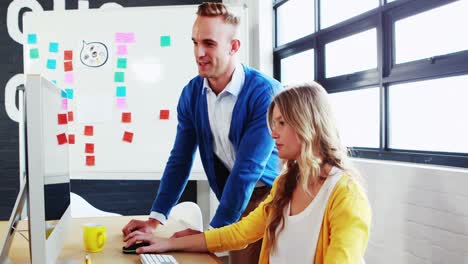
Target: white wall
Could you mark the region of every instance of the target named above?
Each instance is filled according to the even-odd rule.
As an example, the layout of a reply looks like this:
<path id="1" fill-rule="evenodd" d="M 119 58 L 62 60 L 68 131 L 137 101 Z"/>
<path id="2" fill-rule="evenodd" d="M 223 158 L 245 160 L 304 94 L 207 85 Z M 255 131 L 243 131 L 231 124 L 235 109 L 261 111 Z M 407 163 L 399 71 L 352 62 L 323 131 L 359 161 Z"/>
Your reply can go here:
<path id="1" fill-rule="evenodd" d="M 365 175 L 368 182 L 368 193 L 373 211 L 373 217 L 370 241 L 366 256 L 367 263 L 468 263 L 468 170 L 437 166 L 432 166 L 395 162 L 388 162 L 358 159 L 356 163 L 361 172 Z"/>

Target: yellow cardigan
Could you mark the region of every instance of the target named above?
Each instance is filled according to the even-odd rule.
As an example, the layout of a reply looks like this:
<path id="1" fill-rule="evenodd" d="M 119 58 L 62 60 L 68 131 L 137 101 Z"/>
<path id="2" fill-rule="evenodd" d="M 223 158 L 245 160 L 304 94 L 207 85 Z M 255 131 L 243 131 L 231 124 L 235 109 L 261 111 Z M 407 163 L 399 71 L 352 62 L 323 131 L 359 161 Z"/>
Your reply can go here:
<path id="1" fill-rule="evenodd" d="M 317 244 L 315 254 L 315 264 L 327 263 L 344 263 L 348 264 L 361 263 L 361 259 L 364 255 L 368 240 L 371 218 L 371 210 L 366 196 L 354 181 L 347 175 L 343 175 L 336 185 L 328 201 L 324 214 L 322 225 Z M 259 264 L 268 264 L 270 253 L 265 244 L 266 238 L 266 226 L 269 216 L 264 209 L 264 205 L 272 200 L 276 190 L 276 180 L 269 195 L 264 202 L 259 205 L 255 210 L 235 224 L 216 229 L 209 230 L 204 233 L 209 252 L 216 252 L 241 249 L 263 237 L 263 241 L 260 255 Z"/>

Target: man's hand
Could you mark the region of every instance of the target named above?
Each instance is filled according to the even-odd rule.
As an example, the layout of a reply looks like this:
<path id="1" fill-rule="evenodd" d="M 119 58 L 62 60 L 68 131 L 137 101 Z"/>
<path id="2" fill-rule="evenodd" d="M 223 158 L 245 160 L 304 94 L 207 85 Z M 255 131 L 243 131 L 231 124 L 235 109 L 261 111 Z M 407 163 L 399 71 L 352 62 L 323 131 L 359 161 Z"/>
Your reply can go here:
<path id="1" fill-rule="evenodd" d="M 176 238 L 198 234 L 202 233 L 202 232 L 188 228 L 188 229 L 183 230 L 175 233 L 170 237 L 172 238 Z"/>
<path id="2" fill-rule="evenodd" d="M 129 234 L 130 234 L 135 231 L 139 231 L 143 233 L 152 234 L 156 231 L 155 230 L 160 223 L 159 221 L 155 219 L 149 218 L 149 219 L 145 221 L 132 219 L 127 225 L 123 227 L 122 231 L 125 237 L 123 241 L 127 241 L 128 239 Z"/>

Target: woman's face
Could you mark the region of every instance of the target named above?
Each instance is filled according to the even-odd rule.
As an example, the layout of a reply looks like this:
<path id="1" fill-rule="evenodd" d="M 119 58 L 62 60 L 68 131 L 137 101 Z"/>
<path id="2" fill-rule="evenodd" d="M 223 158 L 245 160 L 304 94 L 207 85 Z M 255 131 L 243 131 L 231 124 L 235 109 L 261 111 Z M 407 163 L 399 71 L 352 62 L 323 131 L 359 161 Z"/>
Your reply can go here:
<path id="1" fill-rule="evenodd" d="M 294 130 L 284 120 L 282 115 L 276 105 L 272 112 L 271 131 L 271 135 L 275 142 L 276 146 L 278 150 L 278 154 L 281 159 L 290 160 L 296 160 L 299 158 L 301 150 L 301 142 L 298 136 Z"/>

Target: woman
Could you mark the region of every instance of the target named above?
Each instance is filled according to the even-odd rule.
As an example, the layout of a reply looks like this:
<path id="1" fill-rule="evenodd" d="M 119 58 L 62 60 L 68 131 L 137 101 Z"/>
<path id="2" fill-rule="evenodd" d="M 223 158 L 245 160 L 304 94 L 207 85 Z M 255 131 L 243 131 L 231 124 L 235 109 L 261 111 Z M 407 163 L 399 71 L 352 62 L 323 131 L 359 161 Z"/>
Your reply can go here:
<path id="1" fill-rule="evenodd" d="M 210 230 L 200 234 L 176 238 L 157 238 L 147 234 L 135 233 L 125 238 L 128 247 L 138 241 L 150 242 L 149 246 L 138 249 L 137 253 L 175 251 L 207 251 L 214 252 L 240 249 L 262 238 L 263 242 L 259 263 L 361 263 L 367 245 L 371 218 L 371 210 L 365 194 L 358 180 L 358 175 L 350 165 L 346 153 L 346 149 L 341 145 L 326 91 L 316 82 L 293 87 L 283 91 L 275 97 L 268 110 L 267 120 L 280 157 L 284 163 L 284 170 L 275 182 L 267 199 L 254 211 L 237 223 L 217 229 Z"/>

